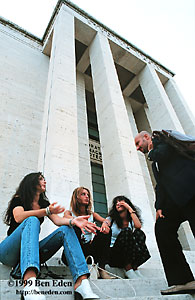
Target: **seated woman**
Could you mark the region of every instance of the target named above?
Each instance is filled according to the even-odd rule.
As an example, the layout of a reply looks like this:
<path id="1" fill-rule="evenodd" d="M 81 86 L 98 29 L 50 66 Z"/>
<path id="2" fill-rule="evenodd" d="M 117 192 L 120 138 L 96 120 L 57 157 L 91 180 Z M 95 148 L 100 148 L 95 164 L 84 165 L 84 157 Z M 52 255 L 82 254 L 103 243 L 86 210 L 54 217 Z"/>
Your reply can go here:
<path id="1" fill-rule="evenodd" d="M 130 279 L 138 278 L 142 276 L 138 269 L 138 267 L 151 257 L 145 244 L 145 235 L 141 228 L 141 221 L 139 211 L 139 209 L 134 206 L 129 199 L 124 196 L 118 196 L 113 199 L 112 207 L 109 212 L 109 216 L 107 219 L 110 224 L 112 234 L 109 255 L 109 266 L 114 267 L 125 268 L 126 277 Z"/>
<path id="2" fill-rule="evenodd" d="M 46 261 L 50 258 L 63 246 L 67 261 L 75 283 L 75 292 L 81 295 L 85 299 L 99 299 L 99 297 L 92 292 L 87 278 L 89 274 L 88 268 L 81 248 L 75 233 L 72 227 L 76 224 L 84 233 L 84 229 L 90 232 L 95 232 L 96 228 L 95 224 L 88 222 L 89 216 L 79 217 L 72 219 L 61 217 L 56 215 L 63 212 L 64 208 L 59 205 L 55 202 L 50 204 L 45 194 L 46 186 L 46 182 L 42 174 L 40 172 L 28 174 L 24 177 L 8 205 L 4 220 L 7 225 L 9 225 L 8 236 L 0 243 L 0 260 L 3 264 L 14 267 L 20 262 L 21 274 L 25 284 L 23 296 L 25 300 L 42 300 L 46 297 L 38 293 L 28 294 L 28 291 L 40 291 L 36 285 L 36 278 L 40 270 L 40 264 Z M 56 225 L 61 226 L 48 236 L 39 242 L 39 238 L 40 226 L 44 220 L 45 215 Z M 28 282 L 33 283 L 28 285 Z"/>
<path id="3" fill-rule="evenodd" d="M 64 216 L 67 218 L 90 215 L 89 219 L 91 222 L 96 221 L 102 224 L 99 232 L 93 237 L 92 233 L 85 231 L 84 235 L 78 227 L 74 227 L 77 235 L 81 244 L 85 258 L 89 255 L 93 256 L 95 261 L 101 269 L 99 271 L 101 278 L 105 279 L 109 279 L 113 278 L 104 270 L 103 270 L 108 260 L 108 253 L 110 242 L 110 235 L 108 234 L 110 230 L 106 220 L 97 213 L 92 211 L 92 199 L 90 191 L 84 187 L 77 187 L 73 192 L 70 205 L 71 211 L 67 210 L 65 211 Z M 65 264 L 66 262 L 63 255 L 62 260 Z"/>

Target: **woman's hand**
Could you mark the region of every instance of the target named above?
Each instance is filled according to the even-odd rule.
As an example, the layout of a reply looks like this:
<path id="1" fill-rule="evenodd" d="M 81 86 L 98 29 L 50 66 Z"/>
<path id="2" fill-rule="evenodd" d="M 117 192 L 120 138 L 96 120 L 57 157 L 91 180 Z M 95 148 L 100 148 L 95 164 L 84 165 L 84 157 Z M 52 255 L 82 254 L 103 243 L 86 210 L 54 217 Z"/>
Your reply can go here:
<path id="1" fill-rule="evenodd" d="M 134 210 L 127 204 L 129 203 L 127 203 L 123 200 L 117 203 L 118 208 L 119 207 L 123 207 L 129 211 L 130 213 Z"/>
<path id="2" fill-rule="evenodd" d="M 56 202 L 53 203 L 49 205 L 49 209 L 52 215 L 53 214 L 59 214 L 65 211 L 65 208 L 64 207 L 60 205 L 55 205 L 58 203 Z"/>
<path id="3" fill-rule="evenodd" d="M 71 224 L 74 225 L 75 225 L 80 228 L 83 234 L 85 234 L 84 230 L 89 231 L 87 232 L 91 232 L 95 234 L 96 234 L 96 230 L 100 230 L 100 226 L 99 228 L 95 223 L 89 222 L 88 221 L 88 220 L 90 216 L 89 215 L 87 216 L 79 216 L 75 218 L 72 219 Z"/>
<path id="4" fill-rule="evenodd" d="M 106 222 L 103 222 L 100 229 L 100 232 L 103 232 L 104 234 L 108 234 L 110 230 L 110 228 Z"/>
<path id="5" fill-rule="evenodd" d="M 133 221 L 134 225 L 135 228 L 139 228 L 140 230 L 141 226 L 141 223 L 138 217 L 137 216 L 135 211 L 123 200 L 117 203 L 118 207 L 123 207 L 128 210 L 128 211 L 130 214 Z"/>

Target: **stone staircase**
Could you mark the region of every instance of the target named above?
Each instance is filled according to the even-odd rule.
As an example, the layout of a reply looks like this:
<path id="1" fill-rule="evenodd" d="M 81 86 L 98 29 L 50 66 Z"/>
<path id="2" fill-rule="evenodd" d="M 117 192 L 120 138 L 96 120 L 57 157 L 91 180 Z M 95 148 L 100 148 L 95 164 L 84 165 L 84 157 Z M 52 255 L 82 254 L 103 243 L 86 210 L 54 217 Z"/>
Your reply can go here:
<path id="1" fill-rule="evenodd" d="M 124 273 L 122 269 L 112 268 L 106 266 L 107 270 L 121 277 L 123 279 L 102 280 L 104 279 L 93 280 L 89 281 L 94 292 L 99 295 L 101 300 L 111 299 L 116 300 L 128 299 L 131 300 L 158 300 L 162 299 L 167 300 L 190 300 L 195 299 L 195 295 L 182 294 L 180 295 L 163 296 L 159 293 L 161 289 L 166 289 L 167 285 L 161 263 L 158 254 L 154 254 L 151 259 L 142 266 L 140 270 L 144 278 L 128 280 L 130 279 L 124 279 Z M 55 258 L 50 259 L 47 264 L 50 271 L 57 275 L 57 279 L 53 279 L 48 275 L 48 271 L 46 267 L 42 267 L 41 271 L 41 275 L 39 279 L 37 279 L 37 284 L 41 290 L 47 293 L 45 298 L 50 299 L 55 296 L 55 300 L 73 300 L 74 296 L 73 281 L 69 269 L 64 267 L 59 258 L 53 257 Z M 0 300 L 19 300 L 23 289 L 21 280 L 17 280 L 9 279 L 10 268 L 1 264 L 0 267 Z M 185 252 L 188 261 L 195 275 L 195 251 Z"/>

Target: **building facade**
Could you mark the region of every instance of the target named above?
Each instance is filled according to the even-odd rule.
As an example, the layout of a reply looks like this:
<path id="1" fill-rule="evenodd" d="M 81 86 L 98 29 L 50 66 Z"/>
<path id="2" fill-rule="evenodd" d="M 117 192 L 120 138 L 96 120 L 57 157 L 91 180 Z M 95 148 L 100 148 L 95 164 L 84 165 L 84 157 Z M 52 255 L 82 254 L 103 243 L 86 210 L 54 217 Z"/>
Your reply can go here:
<path id="1" fill-rule="evenodd" d="M 125 195 L 141 208 L 148 245 L 150 249 L 155 251 L 156 247 L 153 230 L 154 224 L 154 182 L 149 164 L 143 155 L 137 152 L 134 143 L 134 136 L 141 130 L 149 130 L 173 129 L 195 136 L 195 122 L 173 78 L 174 74 L 169 70 L 68 1 L 62 0 L 57 4 L 42 40 L 4 19 L 0 19 L 0 95 L 1 99 L 0 124 L 0 148 L 1 154 L 0 183 L 1 215 L 4 211 L 10 199 L 23 176 L 31 172 L 42 171 L 47 181 L 47 194 L 51 202 L 57 201 L 68 209 L 72 192 L 78 186 L 88 187 L 93 193 L 95 210 L 105 216 L 113 198 L 118 195 Z M 180 237 L 184 250 L 194 250 L 194 240 L 187 224 L 183 224 L 180 230 Z M 52 226 L 45 222 L 42 232 L 43 236 L 51 230 Z M 6 228 L 2 224 L 0 235 L 4 238 Z"/>

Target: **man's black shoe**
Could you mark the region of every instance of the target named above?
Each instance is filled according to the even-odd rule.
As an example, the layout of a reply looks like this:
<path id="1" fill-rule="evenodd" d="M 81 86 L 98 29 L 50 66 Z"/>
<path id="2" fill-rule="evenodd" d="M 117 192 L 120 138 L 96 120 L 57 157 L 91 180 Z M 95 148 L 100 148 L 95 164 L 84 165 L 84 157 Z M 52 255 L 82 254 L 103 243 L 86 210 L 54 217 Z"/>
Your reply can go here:
<path id="1" fill-rule="evenodd" d="M 165 290 L 161 290 L 161 294 L 164 295 L 182 294 L 195 294 L 195 280 L 190 282 L 189 282 L 183 285 L 176 285 L 169 288 Z"/>

